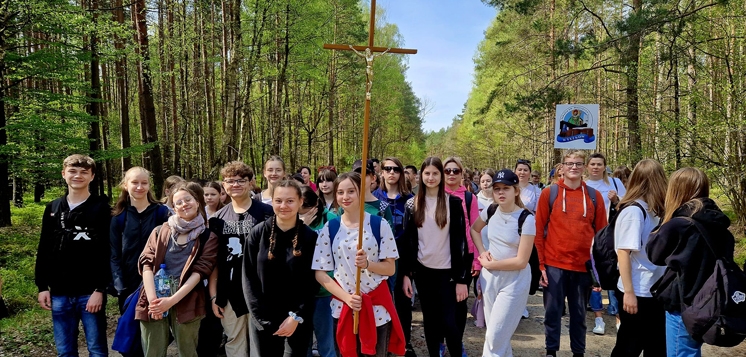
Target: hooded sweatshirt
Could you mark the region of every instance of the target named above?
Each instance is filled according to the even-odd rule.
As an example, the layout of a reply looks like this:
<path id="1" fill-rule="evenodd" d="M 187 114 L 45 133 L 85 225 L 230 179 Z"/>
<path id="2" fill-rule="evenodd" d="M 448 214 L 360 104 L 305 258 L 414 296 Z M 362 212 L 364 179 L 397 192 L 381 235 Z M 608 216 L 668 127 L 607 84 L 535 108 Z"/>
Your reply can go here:
<path id="1" fill-rule="evenodd" d="M 478 260 L 479 255 L 476 247 L 471 237 L 471 228 L 470 228 L 479 217 L 478 198 L 476 195 L 472 194 L 471 206 L 467 210 L 465 195 L 467 191 L 466 189 L 462 184 L 457 190 L 453 191 L 448 188 L 448 186 L 445 187 L 446 193 L 458 197 L 462 200 L 462 206 L 464 214 L 464 217 L 467 221 L 466 233 L 469 251 L 471 253 L 475 253 L 472 266 L 475 271 L 481 271 L 481 265 Z"/>
<path id="2" fill-rule="evenodd" d="M 536 215 L 536 235 L 535 244 L 539 258 L 541 270 L 545 270 L 545 265 L 571 271 L 582 272 L 586 271 L 585 263 L 590 259 L 591 246 L 595 233 L 607 225 L 606 213 L 601 194 L 596 190 L 596 204 L 595 209 L 585 183 L 581 181 L 581 185 L 573 190 L 564 184 L 564 179 L 557 183 L 559 190 L 550 214 L 549 206 L 550 196 L 550 189 L 544 189 L 538 201 Z"/>
<path id="3" fill-rule="evenodd" d="M 693 299 L 713 272 L 716 259 L 708 247 L 702 235 L 695 225 L 684 217 L 690 217 L 699 223 L 707 231 L 715 250 L 719 255 L 733 259 L 735 239 L 728 229 L 731 221 L 710 198 L 702 198 L 703 208 L 695 212 L 690 205 L 683 205 L 675 211 L 672 219 L 662 225 L 658 230 L 651 233 L 650 239 L 646 247 L 647 254 L 653 264 L 667 266 L 666 272 L 653 289 L 658 291 L 653 293 L 664 305 L 665 309 L 670 312 L 681 312 L 681 302 L 690 305 Z"/>

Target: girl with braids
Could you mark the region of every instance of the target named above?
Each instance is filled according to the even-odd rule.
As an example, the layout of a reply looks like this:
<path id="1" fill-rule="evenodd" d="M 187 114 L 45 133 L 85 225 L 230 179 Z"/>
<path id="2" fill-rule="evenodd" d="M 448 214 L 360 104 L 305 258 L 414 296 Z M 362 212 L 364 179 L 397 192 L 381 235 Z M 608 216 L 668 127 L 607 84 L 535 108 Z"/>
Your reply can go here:
<path id="1" fill-rule="evenodd" d="M 267 182 L 267 189 L 261 192 L 259 199 L 266 204 L 272 204 L 272 195 L 274 188 L 280 181 L 284 179 L 286 174 L 285 170 L 286 170 L 284 161 L 278 155 L 273 155 L 265 162 L 263 174 Z"/>
<path id="2" fill-rule="evenodd" d="M 244 247 L 243 284 L 244 293 L 251 315 L 249 322 L 250 355 L 260 357 L 289 356 L 306 357 L 313 329 L 314 297 L 318 290 L 318 284 L 315 279 L 311 264 L 316 243 L 317 234 L 299 219 L 298 212 L 303 203 L 300 184 L 292 179 L 278 182 L 274 189 L 272 204 L 275 215 L 260 223 L 253 228 Z"/>
<path id="3" fill-rule="evenodd" d="M 404 335 L 386 281 L 395 271 L 395 261 L 399 256 L 393 233 L 387 222 L 379 217 L 365 212 L 363 222 L 360 221 L 359 211 L 363 203 L 360 199 L 362 190 L 368 190 L 361 187 L 361 179 L 359 173 L 344 173 L 337 178 L 335 185 L 337 201 L 344 210 L 342 216 L 329 221 L 320 232 L 313 259 L 313 264 L 318 282 L 334 296 L 331 302 L 331 313 L 334 320 L 337 347 L 342 356 L 374 355 L 384 357 L 390 352 L 398 356 L 405 355 Z M 359 311 L 359 335 L 353 334 L 353 311 Z M 355 294 L 356 279 L 358 268 L 362 268 L 360 276 L 360 295 Z M 357 249 L 359 229 L 363 230 L 362 249 Z M 326 273 L 334 271 L 334 280 Z"/>
<path id="4" fill-rule="evenodd" d="M 322 169 L 317 176 L 316 183 L 318 190 L 319 200 L 324 204 L 325 208 L 333 212 L 336 212 L 338 206 L 336 203 L 336 199 L 334 189 L 334 183 L 337 177 L 337 173 L 335 171 L 327 169 Z"/>

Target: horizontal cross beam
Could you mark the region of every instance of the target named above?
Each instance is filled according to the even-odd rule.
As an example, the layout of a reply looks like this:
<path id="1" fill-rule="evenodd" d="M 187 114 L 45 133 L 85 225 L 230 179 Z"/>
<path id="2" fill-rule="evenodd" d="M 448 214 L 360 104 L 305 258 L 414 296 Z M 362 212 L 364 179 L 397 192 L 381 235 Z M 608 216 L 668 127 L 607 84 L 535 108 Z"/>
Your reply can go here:
<path id="1" fill-rule="evenodd" d="M 370 48 L 371 52 L 378 52 L 380 53 L 385 52 L 399 54 L 416 54 L 418 51 L 415 49 L 389 48 L 385 47 L 381 47 L 355 46 L 336 44 L 324 44 L 323 47 L 324 49 L 343 50 L 350 50 L 350 47 L 358 51 L 364 51 L 368 48 Z"/>

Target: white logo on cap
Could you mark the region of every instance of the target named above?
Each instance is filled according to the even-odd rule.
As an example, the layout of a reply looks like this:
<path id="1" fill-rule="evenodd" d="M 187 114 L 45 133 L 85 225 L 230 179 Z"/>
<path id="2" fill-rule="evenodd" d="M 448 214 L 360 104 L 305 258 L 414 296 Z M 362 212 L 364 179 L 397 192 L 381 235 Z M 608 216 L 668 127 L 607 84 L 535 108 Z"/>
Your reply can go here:
<path id="1" fill-rule="evenodd" d="M 746 294 L 742 293 L 744 292 L 737 291 L 733 294 L 732 299 L 736 304 L 746 301 Z"/>
<path id="2" fill-rule="evenodd" d="M 497 176 L 499 180 L 500 179 L 504 178 L 504 172 L 499 172 Z"/>

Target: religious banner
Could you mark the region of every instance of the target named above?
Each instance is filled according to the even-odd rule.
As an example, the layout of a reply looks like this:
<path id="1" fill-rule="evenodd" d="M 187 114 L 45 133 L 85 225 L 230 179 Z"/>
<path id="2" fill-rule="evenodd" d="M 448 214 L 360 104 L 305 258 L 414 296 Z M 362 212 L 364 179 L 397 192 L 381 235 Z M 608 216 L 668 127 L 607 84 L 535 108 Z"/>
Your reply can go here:
<path id="1" fill-rule="evenodd" d="M 555 136 L 554 149 L 570 149 L 595 150 L 597 146 L 596 136 L 598 131 L 599 121 L 599 104 L 560 104 L 556 106 L 555 131 Z"/>

